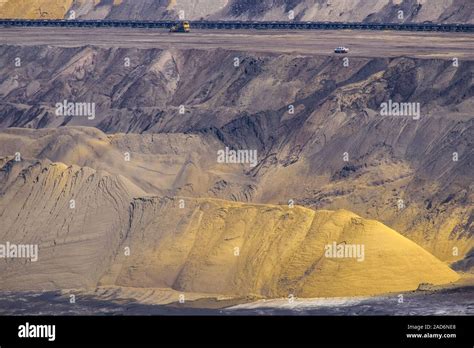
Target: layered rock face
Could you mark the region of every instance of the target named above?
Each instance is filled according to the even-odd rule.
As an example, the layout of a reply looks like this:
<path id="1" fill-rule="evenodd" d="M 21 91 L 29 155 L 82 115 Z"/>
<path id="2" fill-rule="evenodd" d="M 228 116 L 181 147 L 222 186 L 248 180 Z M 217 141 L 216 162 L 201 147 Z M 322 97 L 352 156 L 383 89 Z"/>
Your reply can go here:
<path id="1" fill-rule="evenodd" d="M 264 54 L 223 50 L 188 50 L 76 48 L 16 47 L 4 46 L 1 56 L 5 61 L 0 90 L 2 111 L 1 128 L 18 127 L 38 129 L 65 126 L 97 127 L 101 132 L 90 129 L 6 130 L 0 136 L 1 156 L 11 156 L 18 151 L 33 159 L 45 159 L 121 174 L 149 194 L 194 197 L 210 197 L 242 202 L 285 205 L 292 199 L 296 204 L 316 209 L 346 209 L 366 218 L 378 220 L 413 240 L 444 261 L 453 262 L 462 258 L 472 247 L 472 216 L 473 123 L 471 111 L 473 107 L 472 61 L 463 61 L 456 67 L 448 60 L 401 58 L 352 58 L 348 67 L 341 68 L 341 58 L 286 54 Z M 57 117 L 55 106 L 65 100 L 96 103 L 95 119 L 81 117 Z M 257 165 L 218 163 L 218 152 L 227 149 L 257 151 Z M 419 112 L 410 116 L 383 114 L 382 105 L 394 105 L 405 101 L 419 107 Z M 24 57 L 24 66 L 11 72 L 7 64 L 18 56 Z M 124 68 L 124 57 L 133 57 L 132 66 Z M 240 57 L 240 65 L 237 69 L 233 63 L 236 56 Z M 131 154 L 131 161 L 125 161 L 125 153 Z"/>
<path id="2" fill-rule="evenodd" d="M 0 285 L 3 290 L 38 290 L 80 288 L 93 288 L 98 285 L 112 285 L 149 288 L 171 288 L 179 291 L 244 296 L 278 297 L 291 295 L 303 297 L 371 295 L 392 291 L 414 290 L 421 283 L 443 284 L 455 281 L 460 277 L 447 266 L 419 246 L 378 222 L 364 219 L 347 211 L 314 211 L 306 208 L 236 203 L 206 198 L 150 197 L 122 176 L 114 175 L 101 171 L 45 161 L 34 162 L 10 160 L 4 162 L 1 171 L 2 194 L 0 204 L 2 219 L 1 239 L 17 245 L 37 244 L 39 248 L 37 260 L 13 259 L 1 264 L 2 277 Z"/>

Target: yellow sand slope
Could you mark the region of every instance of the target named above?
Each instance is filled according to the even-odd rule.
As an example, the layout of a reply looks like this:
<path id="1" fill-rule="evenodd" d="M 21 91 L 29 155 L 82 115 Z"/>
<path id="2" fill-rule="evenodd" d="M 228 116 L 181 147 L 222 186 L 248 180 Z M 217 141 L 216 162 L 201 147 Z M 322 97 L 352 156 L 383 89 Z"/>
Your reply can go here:
<path id="1" fill-rule="evenodd" d="M 347 211 L 315 211 L 300 207 L 291 208 L 278 206 L 245 204 L 209 199 L 172 199 L 146 198 L 133 201 L 132 222 L 129 233 L 130 238 L 124 243 L 132 249 L 132 255 L 120 258 L 111 273 L 103 279 L 103 283 L 130 286 L 159 287 L 170 287 L 177 290 L 240 295 L 258 295 L 272 297 L 292 295 L 302 297 L 373 295 L 383 293 L 416 289 L 420 283 L 442 284 L 456 281 L 459 277 L 454 271 L 419 246 L 379 222 L 363 219 Z M 325 247 L 334 242 L 340 245 L 356 244 L 364 247 L 364 258 L 359 261 L 355 258 L 330 258 L 325 256 Z"/>
<path id="2" fill-rule="evenodd" d="M 39 243 L 39 261 L 25 265 L 22 260 L 0 264 L 0 289 L 22 289 L 95 288 L 98 284 L 144 288 L 169 288 L 180 291 L 244 296 L 251 295 L 276 297 L 292 295 L 302 297 L 368 295 L 417 289 L 420 283 L 442 284 L 456 281 L 459 276 L 445 264 L 416 244 L 379 222 L 362 218 L 346 210 L 330 211 L 315 211 L 307 208 L 239 203 L 209 198 L 180 198 L 169 193 L 169 197 L 150 197 L 135 184 L 129 166 L 117 164 L 124 162 L 120 152 L 109 145 L 116 140 L 94 135 L 97 131 L 82 129 L 69 133 L 55 133 L 55 144 L 67 144 L 71 146 L 38 146 L 50 132 L 30 141 L 14 135 L 20 130 L 11 129 L 4 137 L 4 148 L 9 153 L 22 152 L 23 160 L 16 163 L 11 156 L 0 161 L 0 214 L 0 243 Z M 354 246 L 365 251 L 356 257 L 327 257 L 325 247 L 334 244 L 339 247 Z M 133 143 L 133 138 L 128 138 L 130 149 L 170 146 L 156 137 L 152 143 Z M 164 176 L 159 162 L 151 159 L 147 166 L 155 170 L 154 174 L 158 179 Z M 62 163 L 52 163 L 47 160 L 36 161 L 39 152 Z M 111 165 L 99 161 L 100 157 L 109 158 Z M 70 199 L 75 199 L 75 208 L 70 208 Z M 197 149 L 200 142 L 189 142 Z M 129 257 L 123 252 L 127 247 L 130 251 Z M 95 149 L 89 157 L 90 148 Z"/>
<path id="3" fill-rule="evenodd" d="M 0 0 L 0 18 L 15 18 L 38 19 L 42 18 L 45 19 L 62 19 L 70 8 L 74 0 L 3 0 L 3 5 Z"/>

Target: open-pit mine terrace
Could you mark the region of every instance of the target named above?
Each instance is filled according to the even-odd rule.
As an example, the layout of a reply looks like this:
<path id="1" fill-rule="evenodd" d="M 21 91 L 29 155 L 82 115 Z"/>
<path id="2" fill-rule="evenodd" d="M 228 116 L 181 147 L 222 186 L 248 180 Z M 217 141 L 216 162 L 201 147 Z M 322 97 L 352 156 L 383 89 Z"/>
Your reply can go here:
<path id="1" fill-rule="evenodd" d="M 189 34 L 171 33 L 164 29 L 95 28 L 0 28 L 0 45 L 48 45 L 66 47 L 74 47 L 87 45 L 144 48 L 210 49 L 221 48 L 229 50 L 241 50 L 257 52 L 294 53 L 310 55 L 327 55 L 334 54 L 334 47 L 343 46 L 350 48 L 349 56 L 360 57 L 397 57 L 401 56 L 423 58 L 436 58 L 447 59 L 454 58 L 470 60 L 474 58 L 474 46 L 473 33 L 404 32 L 339 30 L 321 31 L 309 31 L 281 30 L 277 31 L 263 30 L 222 30 L 218 31 L 194 30 Z"/>

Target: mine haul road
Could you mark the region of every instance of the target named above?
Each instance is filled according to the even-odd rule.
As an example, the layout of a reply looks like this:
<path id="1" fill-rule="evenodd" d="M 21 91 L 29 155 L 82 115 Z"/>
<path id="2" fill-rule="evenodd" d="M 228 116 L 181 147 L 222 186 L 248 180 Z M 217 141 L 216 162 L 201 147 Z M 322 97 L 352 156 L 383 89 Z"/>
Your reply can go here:
<path id="1" fill-rule="evenodd" d="M 359 57 L 398 57 L 402 56 L 432 59 L 445 59 L 474 60 L 474 35 L 467 33 L 407 32 L 336 30 L 321 31 L 221 30 L 192 30 L 191 34 L 170 33 L 165 29 L 94 28 L 23 28 L 8 27 L 0 29 L 0 45 L 46 45 L 66 47 L 72 47 L 89 45 L 96 46 L 133 48 L 190 49 L 211 49 L 220 48 L 230 50 L 251 52 L 292 53 L 308 55 L 334 55 L 334 47 L 343 46 L 350 48 L 348 56 Z"/>

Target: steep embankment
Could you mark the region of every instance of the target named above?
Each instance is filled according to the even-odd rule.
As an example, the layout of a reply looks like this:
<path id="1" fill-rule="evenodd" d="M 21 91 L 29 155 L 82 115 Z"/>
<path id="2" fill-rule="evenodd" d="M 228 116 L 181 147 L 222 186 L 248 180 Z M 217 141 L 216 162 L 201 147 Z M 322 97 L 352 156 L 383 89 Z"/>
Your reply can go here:
<path id="1" fill-rule="evenodd" d="M 351 1 L 337 0 L 258 0 L 105 0 L 70 0 L 66 1 L 50 0 L 1 0 L 0 5 L 0 17 L 7 18 L 61 18 L 68 17 L 73 10 L 78 18 L 95 19 L 134 19 L 143 20 L 176 19 L 183 15 L 188 19 L 241 20 L 289 20 L 291 10 L 293 19 L 304 21 L 392 22 L 423 22 L 428 21 L 442 23 L 474 23 L 474 6 L 471 0 L 358 0 Z M 399 11 L 404 11 L 401 19 Z"/>
<path id="2" fill-rule="evenodd" d="M 165 287 L 194 292 L 213 292 L 236 295 L 252 294 L 270 297 L 294 295 L 304 297 L 369 295 L 386 292 L 414 289 L 423 282 L 440 284 L 456 280 L 458 276 L 445 265 L 417 245 L 380 223 L 363 219 L 347 211 L 315 211 L 299 207 L 291 208 L 278 206 L 242 204 L 208 199 L 148 198 L 135 200 L 132 204 L 132 222 L 127 242 L 134 252 L 130 258 L 120 256 L 121 267 L 104 279 L 102 283 L 112 282 L 119 285 L 131 286 L 138 283 L 150 287 Z M 325 254 L 325 246 L 334 243 L 341 245 L 358 245 L 364 247 L 364 255 L 359 258 L 328 258 Z"/>
<path id="3" fill-rule="evenodd" d="M 144 193 L 126 179 L 89 168 L 27 159 L 17 162 L 12 158 L 2 159 L 2 166 L 0 172 L 0 214 L 2 222 L 0 229 L 0 240 L 3 246 L 6 242 L 13 244 L 39 245 L 38 261 L 34 262 L 23 258 L 13 258 L 0 262 L 0 286 L 2 290 L 12 289 L 16 290 L 91 287 L 95 286 L 100 276 L 107 270 L 121 240 L 124 236 L 123 227 L 128 224 L 128 208 L 131 197 Z"/>
<path id="4" fill-rule="evenodd" d="M 12 260 L 0 264 L 2 275 L 0 286 L 3 290 L 55 289 L 68 288 L 93 288 L 98 285 L 171 288 L 182 291 L 234 295 L 287 296 L 291 294 L 302 297 L 368 295 L 392 291 L 414 290 L 421 283 L 445 284 L 459 279 L 457 274 L 420 247 L 378 222 L 363 219 L 346 211 L 315 211 L 300 207 L 291 208 L 267 205 L 254 205 L 207 199 L 175 198 L 131 198 L 144 193 L 126 179 L 90 169 L 56 163 L 7 160 L 2 165 L 0 181 L 2 189 L 0 208 L 2 219 L 0 240 L 20 244 L 39 244 L 38 261 Z M 357 255 L 325 255 L 325 246 L 332 243 L 362 247 Z M 74 198 L 74 208 L 69 204 Z"/>
<path id="5" fill-rule="evenodd" d="M 302 205 L 318 209 L 347 209 L 361 216 L 383 222 L 424 247 L 442 260 L 453 262 L 461 259 L 474 245 L 472 173 L 474 169 L 474 123 L 471 110 L 474 106 L 473 61 L 461 61 L 456 68 L 450 60 L 401 58 L 350 58 L 349 67 L 341 67 L 342 60 L 336 57 L 264 54 L 223 50 L 150 50 L 87 48 L 0 47 L 1 72 L 0 89 L 2 113 L 0 127 L 38 128 L 79 125 L 95 126 L 107 133 L 128 132 L 137 134 L 116 137 L 94 134 L 83 139 L 60 132 L 57 145 L 52 144 L 57 136 L 53 131 L 10 134 L 2 140 L 0 155 L 7 156 L 19 151 L 35 157 L 107 170 L 111 173 L 127 173 L 128 178 L 148 193 L 218 198 L 259 203 L 285 204 L 291 199 Z M 97 103 L 95 119 L 56 117 L 54 105 L 64 100 Z M 220 164 L 216 162 L 217 151 L 226 147 L 258 151 L 258 164 L 254 169 L 248 165 Z M 420 118 L 381 116 L 380 105 L 391 101 L 420 103 Z M 23 66 L 14 70 L 9 67 L 16 57 L 23 57 Z M 133 57 L 130 67 L 123 67 L 125 57 Z M 124 162 L 124 152 L 132 153 L 130 164 Z M 232 66 L 236 54 L 241 58 L 239 67 Z M 180 104 L 185 106 L 184 115 L 179 112 Z M 294 113 L 289 113 L 289 105 L 294 105 Z M 38 139 L 33 146 L 28 137 Z"/>

